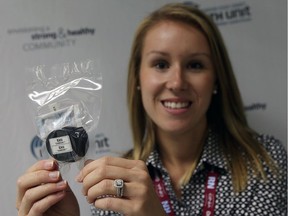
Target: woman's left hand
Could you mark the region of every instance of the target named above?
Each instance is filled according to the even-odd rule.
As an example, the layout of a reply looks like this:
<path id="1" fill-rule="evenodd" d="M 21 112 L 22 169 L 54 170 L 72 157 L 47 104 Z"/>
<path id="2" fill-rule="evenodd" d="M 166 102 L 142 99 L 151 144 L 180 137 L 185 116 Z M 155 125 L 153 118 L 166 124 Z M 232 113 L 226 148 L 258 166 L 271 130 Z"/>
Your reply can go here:
<path id="1" fill-rule="evenodd" d="M 121 213 L 128 216 L 143 216 L 158 215 L 156 216 L 166 215 L 164 210 L 156 193 L 146 165 L 143 161 L 137 160 L 131 160 L 115 157 L 104 157 L 97 160 L 88 162 L 77 177 L 77 181 L 83 183 L 82 193 L 86 196 L 89 203 L 94 203 L 95 207 L 106 210 L 110 210 Z M 123 197 L 116 197 L 116 189 L 113 185 L 115 179 L 122 179 L 124 182 L 124 192 Z"/>

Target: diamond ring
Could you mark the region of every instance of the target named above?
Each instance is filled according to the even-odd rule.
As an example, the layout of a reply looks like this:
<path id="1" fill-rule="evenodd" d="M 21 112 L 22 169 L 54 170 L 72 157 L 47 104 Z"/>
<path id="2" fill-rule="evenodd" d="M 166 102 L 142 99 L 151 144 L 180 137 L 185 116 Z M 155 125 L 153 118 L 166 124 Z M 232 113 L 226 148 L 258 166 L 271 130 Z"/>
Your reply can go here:
<path id="1" fill-rule="evenodd" d="M 114 183 L 113 185 L 116 189 L 116 196 L 121 198 L 123 196 L 124 192 L 124 181 L 121 179 L 116 179 L 115 181 L 114 179 Z"/>

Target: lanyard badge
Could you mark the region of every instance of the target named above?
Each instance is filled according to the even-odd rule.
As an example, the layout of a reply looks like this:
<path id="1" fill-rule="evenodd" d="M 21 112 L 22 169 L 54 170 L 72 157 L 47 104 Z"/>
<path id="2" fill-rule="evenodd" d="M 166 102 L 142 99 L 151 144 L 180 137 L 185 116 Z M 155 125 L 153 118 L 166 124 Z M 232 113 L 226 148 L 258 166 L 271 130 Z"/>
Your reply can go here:
<path id="1" fill-rule="evenodd" d="M 155 175 L 154 182 L 153 180 L 155 190 L 165 211 L 167 215 L 172 216 L 176 215 L 175 214 L 173 210 L 171 202 L 168 194 L 165 188 L 164 182 L 163 180 L 155 170 Z"/>
<path id="2" fill-rule="evenodd" d="M 218 181 L 218 173 L 211 171 L 210 171 L 207 176 L 206 179 L 205 190 L 204 199 L 203 212 L 202 216 L 214 216 L 214 212 L 216 199 L 216 189 Z"/>
<path id="3" fill-rule="evenodd" d="M 205 185 L 204 200 L 203 211 L 202 216 L 214 216 L 215 205 L 216 197 L 216 189 L 218 182 L 218 178 L 219 174 L 218 173 L 214 171 L 210 171 L 207 175 Z M 175 216 L 171 202 L 170 198 L 165 188 L 164 182 L 162 178 L 156 170 L 155 169 L 154 175 L 155 173 L 154 182 L 153 180 L 155 190 L 165 211 L 167 215 L 171 216 Z"/>

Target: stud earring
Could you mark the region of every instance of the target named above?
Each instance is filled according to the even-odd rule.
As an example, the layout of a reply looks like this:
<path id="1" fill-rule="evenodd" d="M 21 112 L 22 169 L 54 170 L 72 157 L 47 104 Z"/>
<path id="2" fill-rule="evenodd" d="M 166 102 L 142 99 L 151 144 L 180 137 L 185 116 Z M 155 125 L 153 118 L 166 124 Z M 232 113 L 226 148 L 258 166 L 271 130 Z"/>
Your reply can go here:
<path id="1" fill-rule="evenodd" d="M 214 89 L 213 92 L 214 96 L 215 95 L 218 93 L 217 89 Z"/>
<path id="2" fill-rule="evenodd" d="M 141 89 L 139 85 L 135 88 L 138 90 L 140 90 Z"/>

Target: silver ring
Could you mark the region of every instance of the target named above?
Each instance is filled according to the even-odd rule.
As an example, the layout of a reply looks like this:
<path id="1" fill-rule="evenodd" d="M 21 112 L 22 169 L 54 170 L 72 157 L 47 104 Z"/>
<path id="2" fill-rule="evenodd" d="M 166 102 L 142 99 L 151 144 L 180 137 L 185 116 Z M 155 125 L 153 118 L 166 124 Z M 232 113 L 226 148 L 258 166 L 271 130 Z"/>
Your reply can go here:
<path id="1" fill-rule="evenodd" d="M 121 179 L 115 179 L 114 182 L 114 184 L 113 184 L 116 189 L 116 196 L 118 197 L 122 197 L 124 193 L 124 181 Z"/>

